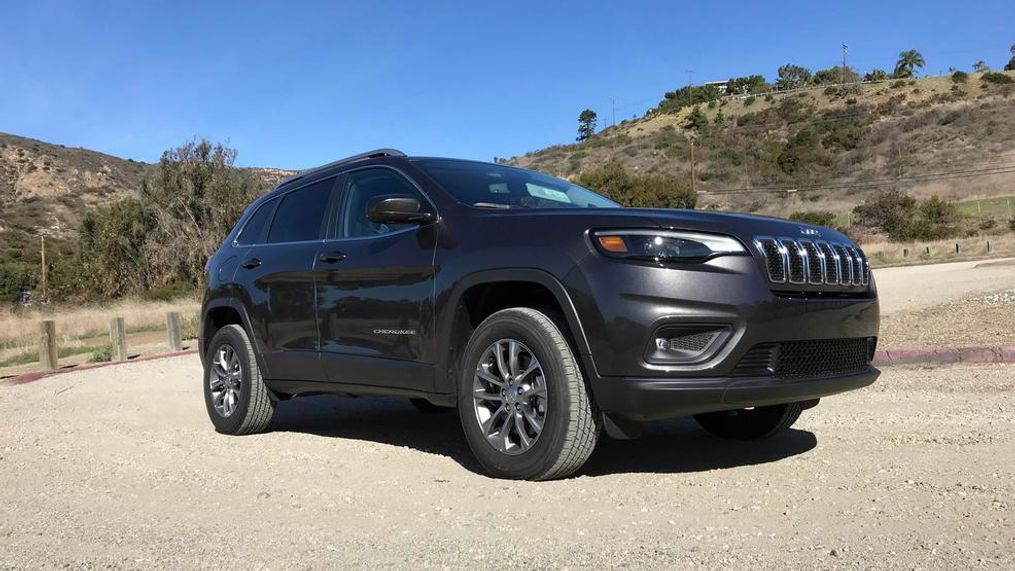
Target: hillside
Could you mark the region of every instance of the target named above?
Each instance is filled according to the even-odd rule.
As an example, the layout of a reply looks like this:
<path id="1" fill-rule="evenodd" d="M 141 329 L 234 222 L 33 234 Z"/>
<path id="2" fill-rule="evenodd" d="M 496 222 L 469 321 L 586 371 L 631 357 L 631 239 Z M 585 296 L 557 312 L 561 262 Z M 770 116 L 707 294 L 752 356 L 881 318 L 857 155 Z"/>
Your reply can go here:
<path id="1" fill-rule="evenodd" d="M 982 74 L 970 74 L 964 83 L 947 76 L 831 87 L 820 86 L 791 92 L 725 97 L 695 108 L 666 112 L 664 105 L 640 118 L 622 122 L 581 143 L 552 147 L 510 159 L 513 164 L 573 178 L 615 160 L 635 173 L 662 173 L 690 184 L 690 138 L 695 138 L 698 207 L 766 213 L 785 216 L 794 211 L 831 210 L 844 221 L 852 207 L 882 189 L 897 188 L 919 198 L 934 195 L 957 201 L 1015 195 L 1015 106 L 1013 85 L 983 81 Z M 1007 200 L 990 202 L 1005 208 Z"/>
<path id="2" fill-rule="evenodd" d="M 77 252 L 79 231 L 89 207 L 111 203 L 138 193 L 146 172 L 153 166 L 80 148 L 71 148 L 8 134 L 0 133 L 0 302 L 4 302 L 22 287 L 36 288 L 39 277 L 39 235 L 47 238 L 47 257 L 50 261 L 73 258 Z M 248 170 L 262 181 L 258 186 L 266 190 L 291 172 L 279 169 L 256 168 Z M 74 276 L 65 276 L 65 280 L 73 280 Z"/>

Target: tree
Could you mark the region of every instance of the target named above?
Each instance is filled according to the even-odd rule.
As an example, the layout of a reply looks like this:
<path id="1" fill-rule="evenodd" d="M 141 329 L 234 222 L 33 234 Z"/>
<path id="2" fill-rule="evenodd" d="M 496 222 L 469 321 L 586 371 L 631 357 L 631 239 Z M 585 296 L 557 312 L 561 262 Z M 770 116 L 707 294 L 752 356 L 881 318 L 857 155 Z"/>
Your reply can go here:
<path id="1" fill-rule="evenodd" d="M 1012 45 L 1010 49 L 1011 57 L 1010 61 L 1005 65 L 1005 71 L 1015 71 L 1015 45 Z"/>
<path id="2" fill-rule="evenodd" d="M 879 69 L 874 69 L 864 75 L 863 80 L 865 82 L 875 82 L 884 81 L 889 79 L 889 75 L 886 71 Z"/>
<path id="3" fill-rule="evenodd" d="M 159 163 L 148 168 L 137 196 L 92 209 L 86 215 L 80 235 L 80 253 L 86 279 L 92 280 L 94 290 L 109 297 L 141 293 L 152 288 L 177 284 L 198 285 L 204 277 L 203 267 L 207 259 L 216 250 L 249 203 L 260 192 L 253 173 L 233 167 L 237 151 L 201 139 L 164 152 Z"/>
<path id="4" fill-rule="evenodd" d="M 709 124 L 708 118 L 699 106 L 695 106 L 688 116 L 687 127 L 699 131 L 707 128 Z"/>
<path id="5" fill-rule="evenodd" d="M 577 141 L 584 141 L 594 135 L 598 116 L 592 109 L 585 109 L 580 114 L 578 118 L 579 123 Z"/>
<path id="6" fill-rule="evenodd" d="M 727 83 L 726 95 L 743 94 L 755 94 L 770 91 L 770 87 L 762 75 L 752 75 L 744 77 L 730 78 Z"/>
<path id="7" fill-rule="evenodd" d="M 893 77 L 898 79 L 914 77 L 917 68 L 922 69 L 925 65 L 925 61 L 921 53 L 915 50 L 909 50 L 900 53 L 893 75 Z"/>
<path id="8" fill-rule="evenodd" d="M 781 90 L 797 89 L 806 85 L 810 82 L 812 75 L 808 69 L 794 64 L 787 64 L 777 68 L 778 78 L 776 82 L 776 87 Z"/>
<path id="9" fill-rule="evenodd" d="M 977 73 L 982 73 L 991 71 L 989 67 L 984 60 L 980 60 L 973 64 L 973 71 Z"/>
<path id="10" fill-rule="evenodd" d="M 824 85 L 846 83 L 855 83 L 860 81 L 860 76 L 856 71 L 848 67 L 844 69 L 840 66 L 835 66 L 828 69 L 817 71 L 814 75 L 813 84 Z"/>

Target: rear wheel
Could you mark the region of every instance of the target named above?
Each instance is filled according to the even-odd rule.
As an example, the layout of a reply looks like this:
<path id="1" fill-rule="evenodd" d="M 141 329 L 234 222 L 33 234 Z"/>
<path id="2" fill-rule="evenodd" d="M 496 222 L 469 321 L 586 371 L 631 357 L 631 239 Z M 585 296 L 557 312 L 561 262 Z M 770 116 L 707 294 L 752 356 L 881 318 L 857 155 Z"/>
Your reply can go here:
<path id="1" fill-rule="evenodd" d="M 275 412 L 275 403 L 264 384 L 255 356 L 253 347 L 245 331 L 238 325 L 226 325 L 215 334 L 209 344 L 205 361 L 204 392 L 206 407 L 211 421 L 218 432 L 236 435 L 260 432 L 266 430 Z"/>
<path id="2" fill-rule="evenodd" d="M 474 454 L 487 471 L 498 477 L 517 479 L 544 480 L 566 477 L 580 468 L 592 453 L 598 437 L 599 425 L 591 404 L 579 366 L 564 335 L 555 323 L 543 313 L 530 308 L 513 308 L 494 313 L 476 329 L 463 355 L 461 376 L 459 382 L 458 410 L 467 440 Z"/>
<path id="3" fill-rule="evenodd" d="M 800 403 L 790 403 L 788 404 L 706 413 L 693 416 L 695 420 L 706 430 L 719 437 L 738 440 L 751 440 L 773 436 L 788 430 L 800 416 L 802 409 Z"/>

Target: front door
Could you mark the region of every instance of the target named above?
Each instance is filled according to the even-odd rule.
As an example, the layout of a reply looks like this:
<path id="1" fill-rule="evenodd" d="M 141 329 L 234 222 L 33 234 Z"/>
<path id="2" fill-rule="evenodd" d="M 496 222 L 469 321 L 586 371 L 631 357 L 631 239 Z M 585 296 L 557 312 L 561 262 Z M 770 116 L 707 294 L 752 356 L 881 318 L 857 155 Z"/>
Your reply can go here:
<path id="1" fill-rule="evenodd" d="M 417 187 L 397 171 L 384 167 L 372 167 L 349 172 L 341 181 L 341 203 L 336 215 L 332 238 L 323 243 L 317 267 L 317 296 L 322 362 L 327 378 L 333 382 L 423 390 L 431 390 L 433 379 L 432 330 L 434 322 L 434 257 L 437 233 L 437 224 L 385 225 L 367 220 L 367 210 L 382 197 L 396 195 L 415 196 L 425 208 L 433 208 Z"/>

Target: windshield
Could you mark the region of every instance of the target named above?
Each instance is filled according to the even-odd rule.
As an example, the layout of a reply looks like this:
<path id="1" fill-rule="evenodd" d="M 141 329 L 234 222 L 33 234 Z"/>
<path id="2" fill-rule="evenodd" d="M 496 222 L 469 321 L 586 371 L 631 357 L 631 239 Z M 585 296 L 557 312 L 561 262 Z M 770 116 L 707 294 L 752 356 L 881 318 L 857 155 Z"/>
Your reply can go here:
<path id="1" fill-rule="evenodd" d="M 447 159 L 420 159 L 413 162 L 434 179 L 459 201 L 473 206 L 495 208 L 616 208 L 620 205 L 587 189 L 554 177 L 522 169 L 486 163 Z"/>

